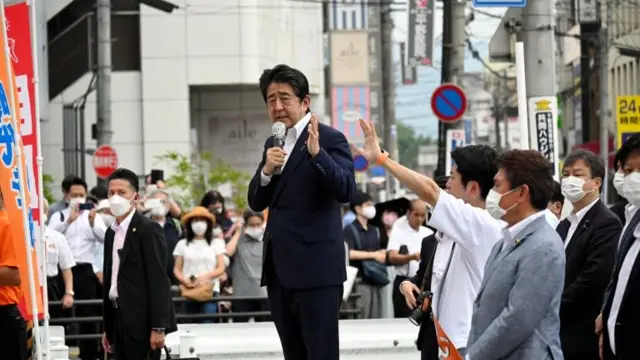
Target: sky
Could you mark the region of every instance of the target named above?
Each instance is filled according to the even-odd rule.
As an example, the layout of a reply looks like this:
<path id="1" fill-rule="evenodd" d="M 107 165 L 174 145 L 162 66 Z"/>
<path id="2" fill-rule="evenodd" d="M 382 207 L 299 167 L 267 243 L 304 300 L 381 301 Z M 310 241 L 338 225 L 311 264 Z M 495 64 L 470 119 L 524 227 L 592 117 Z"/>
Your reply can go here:
<path id="1" fill-rule="evenodd" d="M 430 106 L 430 97 L 432 92 L 440 83 L 441 47 L 442 23 L 442 3 L 436 2 L 435 32 L 434 67 L 422 67 L 418 69 L 418 84 L 404 86 L 400 82 L 399 67 L 396 77 L 396 120 L 402 122 L 415 129 L 417 133 L 434 138 L 437 137 L 437 119 L 433 116 Z M 467 30 L 470 34 L 473 45 L 483 58 L 488 57 L 488 43 L 500 22 L 499 20 L 476 12 L 474 21 L 467 26 Z M 393 36 L 395 42 L 405 42 L 407 38 L 407 11 L 398 11 L 393 14 L 395 27 Z M 476 72 L 483 71 L 483 65 L 472 57 L 465 47 L 465 72 Z M 503 15 L 507 8 L 483 8 L 482 11 L 496 15 Z M 400 62 L 399 50 L 394 53 L 395 61 Z"/>

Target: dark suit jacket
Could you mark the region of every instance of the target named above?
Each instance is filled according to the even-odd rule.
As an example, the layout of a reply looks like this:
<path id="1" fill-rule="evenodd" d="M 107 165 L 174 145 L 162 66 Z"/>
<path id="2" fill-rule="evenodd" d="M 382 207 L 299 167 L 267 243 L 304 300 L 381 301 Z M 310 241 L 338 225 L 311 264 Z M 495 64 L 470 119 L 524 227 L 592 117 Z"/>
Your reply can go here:
<path id="1" fill-rule="evenodd" d="M 421 251 L 421 258 L 418 269 L 415 275 L 409 279 L 414 284 L 420 289 L 424 280 L 425 282 L 424 290 L 430 290 L 431 282 L 431 273 L 434 266 L 429 264 L 437 245 L 437 240 L 434 233 L 426 237 L 422 240 Z M 429 315 L 425 315 L 419 329 L 418 337 L 416 343 L 418 350 L 429 353 L 429 358 L 437 359 L 438 351 L 435 328 L 433 322 L 430 320 Z"/>
<path id="2" fill-rule="evenodd" d="M 616 250 L 622 227 L 617 216 L 606 207 L 602 202 L 598 201 L 585 215 L 578 225 L 566 249 L 565 283 L 560 310 L 562 348 L 565 354 L 587 353 L 598 354 L 597 339 L 594 333 L 594 320 L 600 312 L 602 305 L 602 297 L 609 280 L 613 266 Z M 565 242 L 570 225 L 569 219 L 564 219 L 557 227 L 557 232 Z"/>
<path id="3" fill-rule="evenodd" d="M 348 142 L 342 133 L 324 124 L 319 124 L 319 138 L 321 149 L 315 158 L 310 157 L 306 145 L 308 135 L 306 127 L 301 133 L 289 157 L 281 175 L 274 175 L 267 186 L 260 186 L 261 172 L 265 162 L 266 150 L 273 146 L 273 136 L 267 139 L 262 159 L 250 183 L 248 191 L 248 203 L 253 211 L 262 211 L 268 207 L 269 213 L 265 235 L 264 258 L 262 285 L 266 285 L 267 265 L 271 261 L 279 279 L 286 288 L 300 289 L 339 285 L 345 281 L 346 275 L 341 210 L 341 204 L 350 202 L 356 190 L 353 161 Z"/>
<path id="4" fill-rule="evenodd" d="M 622 236 L 611 278 L 605 294 L 603 310 L 604 340 L 603 352 L 605 360 L 609 359 L 624 360 L 633 360 L 638 358 L 637 349 L 638 339 L 640 339 L 640 298 L 640 278 L 638 275 L 640 271 L 640 255 L 636 258 L 631 271 L 622 300 L 617 318 L 615 338 L 616 344 L 616 355 L 614 358 L 610 345 L 607 325 L 621 267 L 624 260 L 632 244 L 637 241 L 633 234 L 636 227 L 640 222 L 640 211 L 634 215 Z"/>
<path id="5" fill-rule="evenodd" d="M 613 213 L 617 215 L 621 223 L 623 224 L 626 222 L 625 213 L 625 208 L 628 203 L 628 201 L 624 198 L 623 198 L 610 207 L 610 209 Z"/>
<path id="6" fill-rule="evenodd" d="M 122 313 L 124 332 L 136 341 L 134 349 L 127 349 L 127 353 L 146 353 L 140 348 L 148 349 L 151 330 L 155 328 L 164 328 L 166 334 L 176 331 L 177 327 L 170 289 L 170 283 L 166 272 L 167 262 L 167 246 L 162 228 L 151 220 L 136 212 L 133 216 L 129 225 L 123 247 L 120 251 L 120 263 L 118 273 L 118 304 Z M 103 297 L 104 305 L 104 312 L 103 319 L 108 340 L 112 343 L 115 339 L 114 330 L 115 310 L 109 296 L 112 279 L 113 249 L 115 233 L 110 227 L 105 234 L 104 275 Z"/>

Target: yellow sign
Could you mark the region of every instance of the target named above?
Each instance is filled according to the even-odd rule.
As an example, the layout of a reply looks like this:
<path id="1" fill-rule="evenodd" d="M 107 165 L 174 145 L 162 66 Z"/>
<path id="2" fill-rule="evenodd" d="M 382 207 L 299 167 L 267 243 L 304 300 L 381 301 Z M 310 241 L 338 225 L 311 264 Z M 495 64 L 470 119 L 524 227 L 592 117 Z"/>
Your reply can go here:
<path id="1" fill-rule="evenodd" d="M 640 132 L 640 95 L 630 95 L 626 96 L 616 96 L 616 112 L 617 134 L 617 140 L 616 142 L 618 150 L 629 137 L 635 133 Z"/>
<path id="2" fill-rule="evenodd" d="M 541 100 L 536 102 L 535 103 L 536 107 L 536 111 L 549 111 L 551 110 L 550 106 L 551 102 L 547 100 Z"/>

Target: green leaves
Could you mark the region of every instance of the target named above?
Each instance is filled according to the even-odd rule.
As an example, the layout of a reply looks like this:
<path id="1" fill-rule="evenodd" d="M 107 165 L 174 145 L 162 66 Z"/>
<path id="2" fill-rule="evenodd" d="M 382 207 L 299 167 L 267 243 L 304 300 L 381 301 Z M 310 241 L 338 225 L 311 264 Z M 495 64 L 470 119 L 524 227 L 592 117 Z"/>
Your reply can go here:
<path id="1" fill-rule="evenodd" d="M 155 158 L 163 165 L 170 176 L 165 179 L 165 183 L 177 202 L 185 209 L 198 205 L 203 196 L 207 191 L 216 189 L 220 186 L 229 183 L 232 188 L 232 200 L 238 209 L 243 209 L 247 207 L 246 194 L 250 175 L 240 171 L 235 170 L 232 166 L 220 159 L 213 159 L 211 153 L 203 152 L 193 156 L 184 155 L 174 151 L 169 151 Z"/>
<path id="2" fill-rule="evenodd" d="M 56 201 L 54 197 L 51 188 L 54 182 L 54 180 L 52 176 L 48 174 L 43 174 L 43 193 L 45 198 L 46 198 L 50 205 L 56 202 Z"/>

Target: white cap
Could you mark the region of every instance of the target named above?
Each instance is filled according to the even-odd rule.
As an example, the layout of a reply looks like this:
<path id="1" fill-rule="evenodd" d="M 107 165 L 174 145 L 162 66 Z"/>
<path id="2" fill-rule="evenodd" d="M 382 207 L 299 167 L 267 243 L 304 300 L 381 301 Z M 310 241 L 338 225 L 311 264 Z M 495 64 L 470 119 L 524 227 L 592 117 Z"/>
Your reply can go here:
<path id="1" fill-rule="evenodd" d="M 109 207 L 109 203 L 108 199 L 104 199 L 100 201 L 99 202 L 96 209 L 98 211 L 106 209 L 110 208 Z"/>

